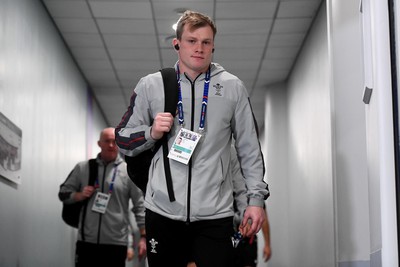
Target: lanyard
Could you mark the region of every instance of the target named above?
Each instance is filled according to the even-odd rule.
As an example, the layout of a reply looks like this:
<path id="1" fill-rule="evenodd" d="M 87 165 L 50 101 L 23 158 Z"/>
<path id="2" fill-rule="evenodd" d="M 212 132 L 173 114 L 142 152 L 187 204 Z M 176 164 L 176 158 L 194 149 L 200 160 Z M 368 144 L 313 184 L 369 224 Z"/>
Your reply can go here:
<path id="1" fill-rule="evenodd" d="M 111 182 L 109 186 L 109 190 L 108 194 L 112 195 L 111 194 L 113 190 L 113 187 L 117 172 L 118 168 L 117 168 L 119 164 L 116 164 L 115 162 L 114 166 L 114 170 Z M 97 176 L 95 183 L 95 189 L 97 189 L 101 186 L 99 186 L 99 181 Z"/>
<path id="2" fill-rule="evenodd" d="M 205 79 L 204 86 L 202 104 L 201 112 L 200 116 L 199 131 L 200 133 L 204 131 L 205 119 L 207 111 L 209 86 L 210 82 L 211 66 L 210 66 L 207 71 L 205 75 Z M 180 75 L 179 64 L 177 64 L 177 79 L 179 87 L 178 92 L 178 115 L 179 123 L 183 128 L 184 124 L 184 119 L 183 106 L 182 95 L 181 86 Z"/>

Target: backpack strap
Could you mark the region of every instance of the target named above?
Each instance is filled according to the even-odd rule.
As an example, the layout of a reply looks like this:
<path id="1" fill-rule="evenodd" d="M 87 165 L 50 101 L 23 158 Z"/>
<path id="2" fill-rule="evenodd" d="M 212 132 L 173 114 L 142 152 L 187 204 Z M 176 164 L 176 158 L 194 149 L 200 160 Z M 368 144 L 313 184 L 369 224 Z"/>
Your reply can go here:
<path id="1" fill-rule="evenodd" d="M 89 178 L 88 185 L 93 186 L 97 177 L 98 173 L 98 166 L 96 160 L 97 159 L 91 159 L 87 162 L 89 162 Z M 84 225 L 86 214 L 88 202 L 88 199 L 86 199 L 84 204 L 83 205 L 83 210 L 81 224 L 81 236 L 83 241 L 85 241 L 84 229 Z"/>
<path id="2" fill-rule="evenodd" d="M 93 186 L 94 186 L 94 184 L 98 174 L 98 165 L 96 161 L 96 159 L 90 159 L 89 162 L 89 180 L 88 185 Z"/>
<path id="3" fill-rule="evenodd" d="M 163 78 L 164 88 L 165 102 L 165 106 L 164 108 L 165 112 L 169 112 L 170 113 L 175 117 L 176 113 L 178 98 L 178 86 L 177 76 L 176 72 L 174 68 L 165 68 L 160 70 Z"/>
<path id="4" fill-rule="evenodd" d="M 165 112 L 170 112 L 175 118 L 178 99 L 178 83 L 175 68 L 165 68 L 160 70 L 163 79 L 164 87 L 164 92 L 165 104 L 164 108 Z M 169 198 L 171 202 L 175 201 L 172 179 L 170 168 L 169 160 L 167 156 L 168 154 L 168 133 L 165 133 L 161 139 L 163 149 L 164 169 L 166 178 L 166 182 Z"/>

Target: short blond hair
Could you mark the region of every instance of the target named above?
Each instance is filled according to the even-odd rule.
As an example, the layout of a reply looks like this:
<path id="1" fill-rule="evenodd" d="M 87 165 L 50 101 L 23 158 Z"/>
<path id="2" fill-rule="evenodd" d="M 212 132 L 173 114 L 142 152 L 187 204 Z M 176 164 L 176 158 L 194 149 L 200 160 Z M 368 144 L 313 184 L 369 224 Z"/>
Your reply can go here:
<path id="1" fill-rule="evenodd" d="M 214 23 L 210 17 L 201 13 L 189 10 L 186 10 L 183 14 L 178 21 L 177 25 L 176 34 L 176 39 L 181 40 L 182 35 L 185 24 L 189 26 L 189 30 L 195 30 L 199 28 L 204 27 L 208 25 L 212 28 L 214 39 L 217 32 L 217 29 Z"/>

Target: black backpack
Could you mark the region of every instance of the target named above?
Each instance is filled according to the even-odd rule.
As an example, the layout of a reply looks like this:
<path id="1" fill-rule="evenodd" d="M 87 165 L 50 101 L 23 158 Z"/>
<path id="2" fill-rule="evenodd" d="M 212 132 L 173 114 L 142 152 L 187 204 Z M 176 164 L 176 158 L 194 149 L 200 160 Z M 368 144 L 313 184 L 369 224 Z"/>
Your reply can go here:
<path id="1" fill-rule="evenodd" d="M 66 224 L 67 224 L 72 227 L 77 228 L 78 228 L 80 212 L 82 208 L 84 209 L 82 221 L 82 225 L 84 222 L 85 218 L 88 199 L 84 200 L 86 201 L 82 201 L 71 204 L 64 204 L 63 202 L 62 214 L 62 218 Z M 89 180 L 88 185 L 94 185 L 96 177 L 97 177 L 98 170 L 98 166 L 96 160 L 97 159 L 90 159 L 89 162 Z M 82 235 L 83 237 L 83 232 Z"/>
<path id="2" fill-rule="evenodd" d="M 153 149 L 146 150 L 135 156 L 125 156 L 125 160 L 127 164 L 127 171 L 130 178 L 142 191 L 145 195 L 147 186 L 149 170 L 152 158 L 162 145 L 163 151 L 164 168 L 168 193 L 171 202 L 175 201 L 175 197 L 174 195 L 171 175 L 169 161 L 167 157 L 168 153 L 168 133 L 164 133 L 163 137 L 157 141 Z M 173 68 L 167 68 L 160 70 L 162 76 L 164 85 L 165 111 L 170 113 L 175 117 L 178 99 L 178 84 L 175 69 Z"/>

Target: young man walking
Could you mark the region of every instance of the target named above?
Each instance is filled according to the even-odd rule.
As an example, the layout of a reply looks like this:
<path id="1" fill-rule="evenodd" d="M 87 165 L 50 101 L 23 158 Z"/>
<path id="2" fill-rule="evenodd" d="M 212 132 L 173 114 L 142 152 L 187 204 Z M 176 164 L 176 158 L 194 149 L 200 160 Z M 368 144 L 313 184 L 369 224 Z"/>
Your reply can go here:
<path id="1" fill-rule="evenodd" d="M 148 260 L 150 267 L 163 266 L 185 267 L 188 261 L 187 256 L 192 255 L 198 267 L 232 267 L 233 253 L 232 237 L 233 203 L 233 189 L 230 174 L 230 148 L 233 136 L 248 190 L 248 203 L 242 225 L 246 225 L 251 219 L 251 228 L 247 233 L 250 237 L 259 231 L 265 218 L 264 201 L 269 193 L 266 185 L 263 180 L 264 165 L 253 116 L 246 88 L 238 78 L 226 71 L 219 64 L 211 62 L 214 51 L 214 38 L 217 30 L 212 20 L 207 16 L 198 12 L 186 11 L 179 20 L 173 45 L 178 55 L 178 60 L 175 66 L 179 87 L 177 115 L 164 112 L 164 91 L 162 78 L 159 72 L 147 76 L 141 79 L 134 90 L 130 105 L 116 131 L 117 144 L 125 155 L 134 156 L 145 150 L 153 148 L 156 141 L 160 139 L 164 133 L 168 133 L 169 161 L 172 179 L 172 186 L 175 199 L 171 201 L 166 183 L 162 148 L 155 154 L 150 169 L 145 199 Z M 178 137 L 182 137 L 181 143 L 177 144 Z"/>

